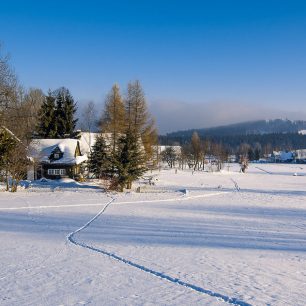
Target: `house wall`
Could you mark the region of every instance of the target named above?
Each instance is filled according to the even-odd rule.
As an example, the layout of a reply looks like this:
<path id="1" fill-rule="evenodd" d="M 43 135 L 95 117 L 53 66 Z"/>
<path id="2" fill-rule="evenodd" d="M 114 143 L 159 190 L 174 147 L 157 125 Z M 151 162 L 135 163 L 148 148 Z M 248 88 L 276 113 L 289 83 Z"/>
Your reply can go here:
<path id="1" fill-rule="evenodd" d="M 27 180 L 31 180 L 31 181 L 35 179 L 35 174 L 34 165 L 31 165 L 27 166 Z"/>
<path id="2" fill-rule="evenodd" d="M 39 179 L 43 177 L 47 178 L 48 179 L 58 179 L 66 177 L 73 178 L 74 178 L 75 173 L 74 172 L 74 166 L 69 165 L 55 164 L 49 165 L 49 164 L 47 165 L 42 165 L 39 170 L 38 168 L 37 174 L 37 178 Z M 65 169 L 66 173 L 65 175 L 49 175 L 48 173 L 48 169 Z"/>

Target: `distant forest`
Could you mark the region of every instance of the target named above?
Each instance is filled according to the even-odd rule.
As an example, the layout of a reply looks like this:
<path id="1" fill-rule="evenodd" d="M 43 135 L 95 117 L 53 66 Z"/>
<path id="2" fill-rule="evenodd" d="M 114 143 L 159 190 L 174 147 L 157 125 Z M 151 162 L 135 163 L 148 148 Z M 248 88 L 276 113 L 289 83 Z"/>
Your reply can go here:
<path id="1" fill-rule="evenodd" d="M 244 143 L 248 144 L 253 147 L 259 144 L 263 147 L 268 147 L 272 150 L 283 150 L 306 149 L 306 135 L 299 134 L 298 131 L 306 129 L 306 121 L 296 121 L 278 119 L 269 121 L 263 120 L 242 123 L 212 128 L 187 130 L 175 132 L 159 136 L 160 145 L 184 145 L 190 143 L 190 140 L 194 131 L 196 131 L 202 140 L 208 139 L 214 142 L 219 143 L 226 147 L 231 151 L 236 151 L 237 147 Z"/>

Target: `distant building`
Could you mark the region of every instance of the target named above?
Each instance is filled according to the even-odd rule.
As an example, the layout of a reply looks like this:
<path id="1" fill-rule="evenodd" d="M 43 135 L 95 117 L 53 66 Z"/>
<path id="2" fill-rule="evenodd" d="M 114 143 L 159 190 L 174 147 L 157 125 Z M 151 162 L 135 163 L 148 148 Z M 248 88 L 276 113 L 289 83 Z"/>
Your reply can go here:
<path id="1" fill-rule="evenodd" d="M 232 163 L 236 163 L 237 161 L 237 156 L 233 154 L 232 155 L 228 155 L 227 162 Z"/>
<path id="2" fill-rule="evenodd" d="M 306 163 L 306 149 L 298 149 L 300 150 L 296 150 L 295 153 L 295 158 L 297 163 Z"/>
<path id="3" fill-rule="evenodd" d="M 294 160 L 295 156 L 294 152 L 290 151 L 273 151 L 273 153 L 271 155 L 271 161 L 274 162 L 278 163 L 285 162 L 292 162 Z"/>
<path id="4" fill-rule="evenodd" d="M 177 145 L 175 146 L 171 146 L 157 145 L 159 146 L 154 146 L 154 151 L 158 153 L 156 154 L 160 154 L 168 148 L 170 147 L 174 149 L 174 151 L 177 155 L 181 154 L 181 150 L 182 150 L 181 146 Z"/>

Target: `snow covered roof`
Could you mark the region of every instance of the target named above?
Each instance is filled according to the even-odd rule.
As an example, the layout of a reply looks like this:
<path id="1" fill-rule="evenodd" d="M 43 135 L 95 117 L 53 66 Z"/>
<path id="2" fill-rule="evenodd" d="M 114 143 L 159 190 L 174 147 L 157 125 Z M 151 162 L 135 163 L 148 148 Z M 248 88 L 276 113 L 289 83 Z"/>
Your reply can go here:
<path id="1" fill-rule="evenodd" d="M 176 154 L 180 154 L 181 152 L 181 146 L 169 146 L 159 145 L 157 146 L 158 150 L 158 153 L 162 153 L 164 151 L 168 148 L 170 148 L 170 147 L 174 149 L 174 151 Z M 153 147 L 156 149 L 156 146 Z"/>
<path id="2" fill-rule="evenodd" d="M 112 141 L 112 134 L 110 133 L 102 133 L 85 132 L 81 132 L 81 136 L 79 140 L 80 144 L 80 147 L 82 154 L 87 154 L 88 156 L 91 152 L 93 146 L 95 145 L 97 137 L 100 135 L 102 135 L 107 145 L 111 145 Z"/>
<path id="3" fill-rule="evenodd" d="M 95 145 L 97 137 L 98 137 L 99 133 L 87 132 L 81 132 L 81 136 L 79 140 L 80 146 L 80 147 L 82 154 L 89 154 L 90 153 L 93 146 Z"/>
<path id="4" fill-rule="evenodd" d="M 76 150 L 79 145 L 79 141 L 75 139 L 34 139 L 30 144 L 29 155 L 35 159 L 42 163 L 59 164 L 79 164 L 87 160 L 87 154 L 80 156 L 76 156 Z M 57 159 L 50 159 L 51 154 L 53 153 L 57 147 L 63 154 L 61 158 Z"/>

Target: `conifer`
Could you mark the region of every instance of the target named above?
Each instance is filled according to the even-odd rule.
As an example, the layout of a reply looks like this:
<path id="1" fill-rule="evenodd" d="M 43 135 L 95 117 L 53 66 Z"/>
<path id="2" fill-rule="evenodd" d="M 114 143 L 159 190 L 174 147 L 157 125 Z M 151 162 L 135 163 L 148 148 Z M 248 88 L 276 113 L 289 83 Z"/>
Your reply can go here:
<path id="1" fill-rule="evenodd" d="M 139 138 L 135 134 L 128 130 L 126 134 L 119 138 L 119 145 L 118 150 L 115 155 L 113 162 L 115 166 L 116 171 L 116 175 L 120 192 L 125 187 L 130 190 L 132 186 L 132 182 L 142 176 L 142 174 L 146 171 L 145 162 L 145 158 L 144 153 L 139 142 Z"/>
<path id="2" fill-rule="evenodd" d="M 96 140 L 96 142 L 92 149 L 92 151 L 89 158 L 89 168 L 90 172 L 94 174 L 96 178 L 108 178 L 111 176 L 112 168 L 110 152 L 109 147 L 106 143 L 105 140 L 102 135 L 99 135 Z"/>
<path id="3" fill-rule="evenodd" d="M 55 118 L 56 107 L 55 106 L 55 99 L 50 90 L 48 94 L 48 95 L 43 103 L 39 112 L 39 123 L 38 130 L 37 132 L 39 137 L 46 138 L 56 138 L 57 134 L 57 126 Z"/>
<path id="4" fill-rule="evenodd" d="M 74 119 L 75 114 L 77 109 L 73 98 L 68 89 L 63 87 L 56 90 L 56 122 L 57 126 L 58 138 L 73 137 L 77 119 Z"/>
<path id="5" fill-rule="evenodd" d="M 39 122 L 38 129 L 37 133 L 39 137 L 46 138 L 57 138 L 74 137 L 74 132 L 76 125 L 77 119 L 74 119 L 75 114 L 77 109 L 76 104 L 68 89 L 62 87 L 53 92 L 49 91 L 48 96 L 47 95 L 44 103 L 43 103 L 39 112 Z"/>

